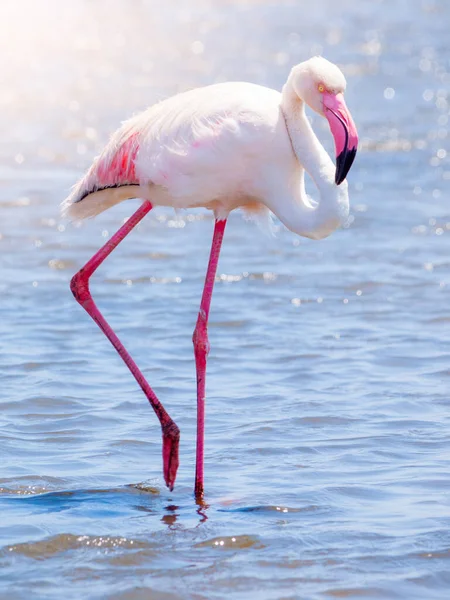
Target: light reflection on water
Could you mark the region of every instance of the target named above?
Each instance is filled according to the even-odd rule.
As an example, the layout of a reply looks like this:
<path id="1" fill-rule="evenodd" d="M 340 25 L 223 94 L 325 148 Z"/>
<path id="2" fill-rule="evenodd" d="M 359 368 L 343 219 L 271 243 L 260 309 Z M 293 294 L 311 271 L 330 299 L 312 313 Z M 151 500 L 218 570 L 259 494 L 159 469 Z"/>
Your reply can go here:
<path id="1" fill-rule="evenodd" d="M 0 6 L 0 124 L 0 173 L 1 323 L 0 502 L 3 516 L 0 528 L 0 591 L 16 597 L 58 597 L 63 586 L 67 597 L 156 598 L 446 598 L 449 585 L 448 297 L 449 235 L 448 89 L 450 81 L 448 27 L 450 8 L 444 0 L 388 3 L 320 0 L 308 3 L 262 1 L 134 2 L 24 2 Z M 205 505 L 197 505 L 192 497 L 195 435 L 195 375 L 191 342 L 212 232 L 211 216 L 201 211 L 173 216 L 171 211 L 153 211 L 94 278 L 94 295 L 182 430 L 180 473 L 174 494 L 167 493 L 161 477 L 160 430 L 141 393 L 96 328 L 70 297 L 68 279 L 132 211 L 135 203 L 123 205 L 78 228 L 59 220 L 58 204 L 119 122 L 152 102 L 189 87 L 224 80 L 249 80 L 280 88 L 292 64 L 319 52 L 342 65 L 348 77 L 347 100 L 361 135 L 361 147 L 350 177 L 352 213 L 347 227 L 321 243 L 301 239 L 278 227 L 273 238 L 235 214 L 228 225 L 213 301 L 208 385 Z M 324 124 L 314 118 L 314 126 L 330 151 L 333 146 Z"/>

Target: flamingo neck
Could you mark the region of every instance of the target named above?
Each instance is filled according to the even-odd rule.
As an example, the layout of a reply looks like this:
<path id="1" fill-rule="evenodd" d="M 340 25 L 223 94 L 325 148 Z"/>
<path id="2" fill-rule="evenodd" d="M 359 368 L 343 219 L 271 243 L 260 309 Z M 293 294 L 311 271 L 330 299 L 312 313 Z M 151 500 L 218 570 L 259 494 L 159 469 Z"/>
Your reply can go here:
<path id="1" fill-rule="evenodd" d="M 291 230 L 300 235 L 315 239 L 320 239 L 328 236 L 347 219 L 349 209 L 348 192 L 348 186 L 345 180 L 339 187 L 334 183 L 335 166 L 315 134 L 306 116 L 304 103 L 295 91 L 290 77 L 283 89 L 281 105 L 293 149 L 299 164 L 293 192 L 294 201 L 284 202 L 282 209 L 277 215 L 284 224 Z M 304 181 L 304 169 L 311 176 L 318 190 L 320 197 L 318 201 L 313 200 L 307 196 Z"/>

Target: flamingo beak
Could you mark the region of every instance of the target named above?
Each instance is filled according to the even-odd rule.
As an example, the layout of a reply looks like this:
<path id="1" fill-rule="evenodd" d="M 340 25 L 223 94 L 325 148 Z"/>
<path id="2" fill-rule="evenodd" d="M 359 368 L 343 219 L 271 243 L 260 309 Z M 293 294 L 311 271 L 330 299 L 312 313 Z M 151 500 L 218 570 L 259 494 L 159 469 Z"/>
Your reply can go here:
<path id="1" fill-rule="evenodd" d="M 350 113 L 345 103 L 344 97 L 342 93 L 334 94 L 330 92 L 323 92 L 323 102 L 324 114 L 327 119 L 334 138 L 336 151 L 336 163 L 335 182 L 338 186 L 344 181 L 352 165 L 357 152 L 358 138 L 357 129 Z"/>

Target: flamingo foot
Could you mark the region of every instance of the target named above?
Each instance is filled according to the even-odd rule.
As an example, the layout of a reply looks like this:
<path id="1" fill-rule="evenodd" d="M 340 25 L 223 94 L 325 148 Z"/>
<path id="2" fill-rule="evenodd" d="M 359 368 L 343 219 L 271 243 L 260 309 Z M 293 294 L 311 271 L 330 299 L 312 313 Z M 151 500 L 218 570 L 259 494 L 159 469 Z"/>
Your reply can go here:
<path id="1" fill-rule="evenodd" d="M 167 426 L 163 426 L 163 470 L 165 482 L 170 491 L 173 491 L 178 467 L 179 465 L 179 446 L 180 432 L 178 427 L 173 421 Z"/>

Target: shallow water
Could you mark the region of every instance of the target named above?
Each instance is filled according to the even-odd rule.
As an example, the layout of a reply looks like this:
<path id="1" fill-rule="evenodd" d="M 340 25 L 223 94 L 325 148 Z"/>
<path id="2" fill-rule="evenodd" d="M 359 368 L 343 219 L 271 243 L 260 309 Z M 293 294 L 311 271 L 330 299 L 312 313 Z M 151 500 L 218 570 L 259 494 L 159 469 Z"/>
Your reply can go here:
<path id="1" fill-rule="evenodd" d="M 14 598 L 66 598 L 163 599 L 396 598 L 447 599 L 450 584 L 449 373 L 449 208 L 448 114 L 450 5 L 444 0 L 383 1 L 317 0 L 313 3 L 262 1 L 153 1 L 20 2 L 0 6 L 0 70 L 4 79 L 0 95 L 1 386 L 0 437 L 0 594 Z M 280 88 L 291 65 L 319 51 L 342 66 L 348 77 L 347 101 L 361 134 L 361 148 L 350 176 L 352 210 L 348 225 L 321 243 L 298 238 L 276 224 L 273 238 L 234 214 L 227 228 L 212 307 L 207 387 L 206 492 L 204 505 L 196 505 L 193 495 L 195 428 L 195 374 L 191 342 L 212 233 L 211 215 L 201 211 L 175 216 L 170 210 L 154 210 L 96 274 L 91 290 L 181 429 L 181 462 L 175 491 L 169 494 L 162 481 L 160 430 L 144 396 L 100 332 L 74 301 L 67 286 L 71 276 L 138 205 L 128 202 L 77 228 L 59 220 L 58 204 L 121 120 L 162 97 L 193 86 L 228 79 L 249 80 Z M 326 125 L 314 118 L 314 125 L 331 151 Z"/>

